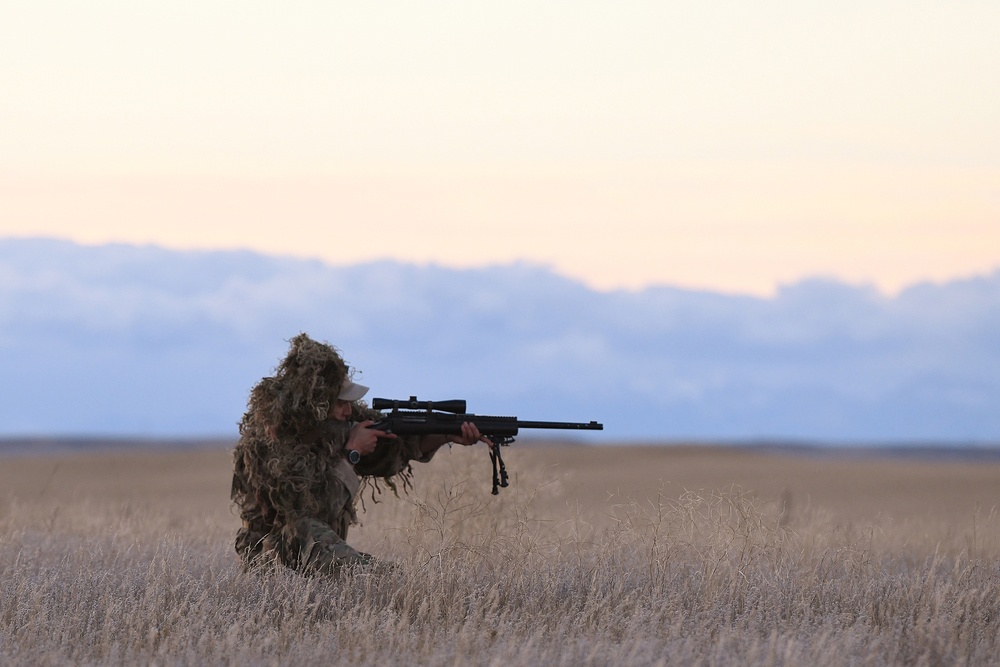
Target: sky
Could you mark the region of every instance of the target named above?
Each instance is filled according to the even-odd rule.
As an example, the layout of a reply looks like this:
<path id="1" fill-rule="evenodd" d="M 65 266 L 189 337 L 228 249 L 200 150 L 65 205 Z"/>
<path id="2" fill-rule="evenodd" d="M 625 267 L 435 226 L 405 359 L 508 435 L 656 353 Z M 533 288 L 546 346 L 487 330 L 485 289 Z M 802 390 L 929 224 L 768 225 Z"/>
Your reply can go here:
<path id="1" fill-rule="evenodd" d="M 478 2 L 155 2 L 41 0 L 4 7 L 0 37 L 0 237 L 55 236 L 93 245 L 119 241 L 182 249 L 244 249 L 349 264 L 384 258 L 465 268 L 529 260 L 600 289 L 637 289 L 658 284 L 762 295 L 807 276 L 826 276 L 895 293 L 908 284 L 987 273 L 1000 265 L 1000 4 L 991 1 L 697 2 Z"/>

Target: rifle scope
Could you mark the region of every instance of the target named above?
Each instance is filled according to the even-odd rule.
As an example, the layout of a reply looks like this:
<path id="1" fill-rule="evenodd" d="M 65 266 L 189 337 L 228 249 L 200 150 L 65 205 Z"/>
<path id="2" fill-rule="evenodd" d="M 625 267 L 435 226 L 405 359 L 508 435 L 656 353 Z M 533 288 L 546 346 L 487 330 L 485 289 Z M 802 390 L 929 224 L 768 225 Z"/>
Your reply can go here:
<path id="1" fill-rule="evenodd" d="M 410 396 L 408 400 L 377 398 L 372 399 L 371 407 L 375 410 L 390 410 L 395 411 L 401 409 L 430 411 L 435 410 L 456 414 L 466 413 L 466 401 L 462 399 L 456 399 L 441 401 L 419 401 L 416 396 Z"/>

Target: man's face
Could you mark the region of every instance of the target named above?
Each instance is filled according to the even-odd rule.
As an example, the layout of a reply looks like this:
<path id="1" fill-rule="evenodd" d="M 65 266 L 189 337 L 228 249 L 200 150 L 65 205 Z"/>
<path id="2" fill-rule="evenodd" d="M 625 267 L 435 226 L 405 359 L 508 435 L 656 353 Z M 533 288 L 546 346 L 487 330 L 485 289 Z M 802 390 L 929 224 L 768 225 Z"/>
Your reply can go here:
<path id="1" fill-rule="evenodd" d="M 350 417 L 352 410 L 352 403 L 344 400 L 336 399 L 331 406 L 329 416 L 336 421 L 347 421 Z"/>

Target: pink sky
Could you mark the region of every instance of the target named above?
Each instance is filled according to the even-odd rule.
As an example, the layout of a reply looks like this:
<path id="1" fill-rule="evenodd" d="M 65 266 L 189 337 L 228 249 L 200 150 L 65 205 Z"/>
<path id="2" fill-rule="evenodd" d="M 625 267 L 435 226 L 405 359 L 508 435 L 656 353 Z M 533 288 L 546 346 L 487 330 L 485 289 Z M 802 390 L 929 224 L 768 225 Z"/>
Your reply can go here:
<path id="1" fill-rule="evenodd" d="M 184 1 L 157 8 L 111 1 L 84 4 L 42 0 L 8 9 L 0 29 L 0 236 L 55 236 L 90 243 L 153 243 L 176 248 L 241 248 L 348 263 L 382 258 L 470 266 L 525 260 L 548 265 L 601 289 L 666 284 L 763 294 L 807 275 L 827 275 L 892 291 L 916 281 L 970 275 L 1000 268 L 1000 89 L 994 82 L 1000 67 L 1000 9 L 989 3 L 909 3 L 711 2 L 680 8 L 657 3 L 443 3 L 343 8 L 315 2 L 292 8 Z"/>

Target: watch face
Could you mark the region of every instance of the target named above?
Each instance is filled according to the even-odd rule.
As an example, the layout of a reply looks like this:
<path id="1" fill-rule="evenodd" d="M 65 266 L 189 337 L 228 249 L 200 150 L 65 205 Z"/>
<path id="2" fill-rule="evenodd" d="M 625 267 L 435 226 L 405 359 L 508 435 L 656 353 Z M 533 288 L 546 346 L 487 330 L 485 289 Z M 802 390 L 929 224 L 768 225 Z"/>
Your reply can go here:
<path id="1" fill-rule="evenodd" d="M 352 464 L 356 464 L 359 462 L 361 457 L 359 452 L 356 450 L 350 450 L 348 456 L 349 462 Z"/>

